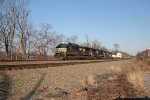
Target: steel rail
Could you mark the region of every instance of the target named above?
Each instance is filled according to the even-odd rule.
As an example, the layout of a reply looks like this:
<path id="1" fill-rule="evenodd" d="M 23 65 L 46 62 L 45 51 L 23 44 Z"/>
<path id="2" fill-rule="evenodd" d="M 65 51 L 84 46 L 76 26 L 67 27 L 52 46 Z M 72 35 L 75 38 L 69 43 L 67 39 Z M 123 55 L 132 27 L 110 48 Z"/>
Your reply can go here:
<path id="1" fill-rule="evenodd" d="M 119 60 L 114 60 L 110 59 L 112 60 L 108 59 L 110 60 L 92 60 L 86 61 L 88 60 L 84 61 L 85 60 L 79 61 L 69 61 L 55 62 L 42 63 L 38 63 L 26 64 L 8 64 L 0 65 L 0 70 L 11 70 L 15 69 L 13 70 L 22 69 L 20 70 L 24 69 L 39 68 L 43 68 L 48 67 L 46 68 L 51 67 L 55 67 L 66 66 L 71 65 L 82 64 L 95 63 L 104 62 L 117 61 L 121 61 Z"/>

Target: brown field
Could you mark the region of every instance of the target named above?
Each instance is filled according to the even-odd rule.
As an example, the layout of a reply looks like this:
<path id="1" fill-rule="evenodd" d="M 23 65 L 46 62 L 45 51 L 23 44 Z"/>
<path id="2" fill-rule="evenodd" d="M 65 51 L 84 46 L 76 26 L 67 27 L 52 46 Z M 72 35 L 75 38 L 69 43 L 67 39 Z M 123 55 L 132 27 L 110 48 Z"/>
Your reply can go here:
<path id="1" fill-rule="evenodd" d="M 14 70 L 0 71 L 0 99 L 4 100 L 8 99 L 9 100 L 45 100 L 95 100 L 106 99 L 110 100 L 122 98 L 146 98 L 150 97 L 149 91 L 150 85 L 150 81 L 149 77 L 150 75 L 148 69 L 150 68 L 146 65 L 142 64 L 143 65 L 135 64 L 133 60 L 125 60 L 123 61 L 105 62 L 93 63 L 73 65 L 56 67 L 40 68 L 32 69 Z"/>

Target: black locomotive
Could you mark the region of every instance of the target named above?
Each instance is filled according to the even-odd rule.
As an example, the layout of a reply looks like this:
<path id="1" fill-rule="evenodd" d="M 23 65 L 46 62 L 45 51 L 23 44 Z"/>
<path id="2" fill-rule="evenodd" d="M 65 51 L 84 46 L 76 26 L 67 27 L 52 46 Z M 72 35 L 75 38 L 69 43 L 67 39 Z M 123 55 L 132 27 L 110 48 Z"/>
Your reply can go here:
<path id="1" fill-rule="evenodd" d="M 82 46 L 76 45 L 78 44 L 70 43 L 63 43 L 59 44 L 56 48 L 56 49 L 54 57 L 58 59 L 68 60 L 75 59 L 94 59 L 92 60 L 96 59 L 107 58 L 111 58 L 111 53 L 106 51 L 96 49 Z"/>

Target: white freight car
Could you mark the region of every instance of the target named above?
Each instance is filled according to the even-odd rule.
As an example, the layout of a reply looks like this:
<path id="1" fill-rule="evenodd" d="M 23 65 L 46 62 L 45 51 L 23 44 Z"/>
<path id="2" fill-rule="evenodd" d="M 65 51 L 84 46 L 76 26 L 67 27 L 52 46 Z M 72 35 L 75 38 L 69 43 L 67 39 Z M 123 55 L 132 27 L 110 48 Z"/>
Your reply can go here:
<path id="1" fill-rule="evenodd" d="M 122 58 L 122 53 L 119 53 L 119 52 L 115 54 L 112 54 L 112 58 L 118 58 L 118 59 Z"/>

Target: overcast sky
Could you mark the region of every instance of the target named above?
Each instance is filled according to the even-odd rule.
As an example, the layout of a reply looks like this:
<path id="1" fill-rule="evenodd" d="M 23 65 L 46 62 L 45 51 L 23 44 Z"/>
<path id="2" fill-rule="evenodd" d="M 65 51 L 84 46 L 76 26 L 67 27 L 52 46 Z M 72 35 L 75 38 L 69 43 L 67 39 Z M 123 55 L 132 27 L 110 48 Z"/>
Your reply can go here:
<path id="1" fill-rule="evenodd" d="M 139 51 L 141 51 L 147 48 L 150 48 L 150 0 L 31 0 L 29 7 L 31 11 L 31 21 L 36 25 L 43 23 L 51 24 L 53 29 L 54 30 L 59 33 L 63 34 L 67 36 L 77 35 L 79 43 L 85 41 L 85 35 L 89 35 L 90 40 L 98 39 L 97 40 L 101 41 L 103 45 L 109 49 L 114 49 L 113 43 L 118 43 L 120 46 L 120 50 L 122 50 L 132 54 L 136 54 Z"/>

